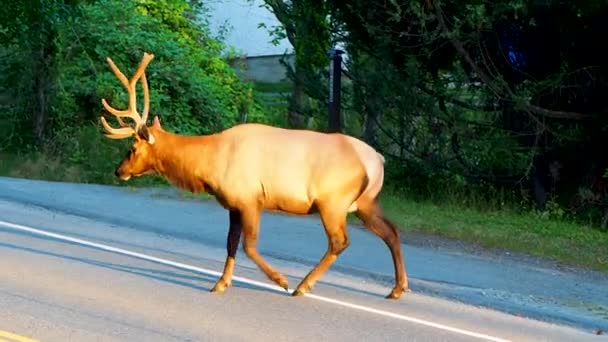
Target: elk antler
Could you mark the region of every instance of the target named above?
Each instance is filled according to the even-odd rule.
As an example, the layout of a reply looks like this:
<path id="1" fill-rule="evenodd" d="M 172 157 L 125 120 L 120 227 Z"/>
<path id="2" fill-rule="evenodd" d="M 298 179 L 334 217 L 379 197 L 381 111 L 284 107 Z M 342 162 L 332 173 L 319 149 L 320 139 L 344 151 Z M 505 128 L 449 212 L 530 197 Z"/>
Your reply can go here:
<path id="1" fill-rule="evenodd" d="M 130 80 L 127 80 L 126 76 L 122 73 L 114 63 L 111 58 L 107 57 L 107 61 L 115 75 L 127 89 L 129 97 L 129 104 L 127 110 L 117 110 L 113 108 L 106 102 L 105 98 L 102 99 L 102 103 L 106 110 L 115 116 L 121 127 L 122 128 L 114 128 L 108 125 L 108 124 L 103 116 L 100 118 L 102 126 L 107 132 L 106 137 L 113 139 L 121 139 L 126 138 L 134 134 L 141 126 L 146 124 L 149 110 L 149 91 L 147 81 L 145 74 L 145 70 L 147 66 L 154 57 L 153 54 L 144 53 L 143 57 L 138 68 Z M 144 99 L 144 106 L 141 117 L 139 114 L 136 107 L 136 86 L 137 82 L 141 77 Z M 123 117 L 130 118 L 134 121 L 135 125 L 131 126 L 125 123 L 122 119 Z"/>

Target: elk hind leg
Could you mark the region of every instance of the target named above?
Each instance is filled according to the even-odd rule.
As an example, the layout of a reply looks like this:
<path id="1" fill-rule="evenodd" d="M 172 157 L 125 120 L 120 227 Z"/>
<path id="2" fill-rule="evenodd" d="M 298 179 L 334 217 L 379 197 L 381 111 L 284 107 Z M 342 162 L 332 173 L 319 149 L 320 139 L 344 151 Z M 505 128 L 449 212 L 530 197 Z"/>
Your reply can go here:
<path id="1" fill-rule="evenodd" d="M 396 225 L 386 218 L 382 210 L 379 206 L 376 199 L 368 201 L 361 198 L 357 203 L 357 208 L 356 215 L 360 218 L 364 225 L 382 239 L 389 249 L 393 260 L 395 276 L 395 285 L 390 294 L 385 297 L 388 299 L 399 299 L 404 292 L 409 292 L 407 273 L 405 269 L 403 256 L 402 256 L 400 239 L 399 235 L 399 231 Z"/>

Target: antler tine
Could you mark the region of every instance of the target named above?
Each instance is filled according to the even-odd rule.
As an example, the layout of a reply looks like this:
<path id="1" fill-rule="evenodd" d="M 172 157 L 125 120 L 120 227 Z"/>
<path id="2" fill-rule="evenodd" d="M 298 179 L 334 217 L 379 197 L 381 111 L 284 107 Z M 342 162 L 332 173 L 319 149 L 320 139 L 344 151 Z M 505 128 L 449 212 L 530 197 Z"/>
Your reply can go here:
<path id="1" fill-rule="evenodd" d="M 137 81 L 145 73 L 145 69 L 146 69 L 148 65 L 154 57 L 154 55 L 145 52 L 143 57 L 138 68 L 134 74 L 130 81 L 130 86 L 134 86 Z"/>
<path id="2" fill-rule="evenodd" d="M 133 76 L 130 81 L 131 92 L 134 94 L 136 93 L 136 84 L 139 79 L 142 78 L 142 84 L 144 96 L 144 110 L 140 118 L 142 126 L 146 124 L 147 116 L 147 112 L 149 109 L 149 100 L 148 87 L 147 80 L 145 76 L 145 70 L 150 62 L 154 57 L 154 55 L 145 52 L 143 57 L 137 70 Z M 136 108 L 135 96 L 130 98 L 130 104 L 132 108 Z"/>
<path id="3" fill-rule="evenodd" d="M 121 82 L 124 86 L 125 88 L 129 89 L 129 81 L 125 75 L 118 68 L 110 57 L 107 57 L 106 60 L 110 66 L 113 72 L 116 76 Z"/>
<path id="4" fill-rule="evenodd" d="M 103 128 L 109 133 L 105 134 L 105 136 L 114 139 L 121 139 L 126 138 L 132 135 L 135 131 L 132 127 L 128 126 L 116 129 L 111 127 L 107 122 L 103 116 L 100 119 Z"/>
<path id="5" fill-rule="evenodd" d="M 141 124 L 141 118 L 137 112 L 133 110 L 129 109 L 121 111 L 115 109 L 110 106 L 109 105 L 105 99 L 102 99 L 102 103 L 105 109 L 112 114 L 118 118 L 123 117 L 128 117 L 134 120 L 137 127 Z M 123 123 L 124 125 L 124 120 Z"/>
<path id="6" fill-rule="evenodd" d="M 149 92 L 147 80 L 146 76 L 144 71 L 141 78 L 143 91 L 144 101 L 144 105 L 142 113 L 141 118 L 143 124 L 146 124 L 148 116 L 149 110 Z"/>

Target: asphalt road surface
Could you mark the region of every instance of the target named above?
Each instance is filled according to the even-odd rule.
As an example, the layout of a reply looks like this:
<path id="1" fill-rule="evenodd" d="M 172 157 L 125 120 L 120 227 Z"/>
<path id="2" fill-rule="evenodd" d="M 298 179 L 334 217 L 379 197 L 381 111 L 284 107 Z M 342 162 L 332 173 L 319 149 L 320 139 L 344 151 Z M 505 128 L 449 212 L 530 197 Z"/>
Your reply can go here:
<path id="1" fill-rule="evenodd" d="M 384 299 L 392 284 L 392 263 L 387 249 L 375 236 L 361 229 L 350 226 L 351 245 L 317 284 L 310 295 L 294 298 L 274 285 L 239 250 L 234 284 L 222 294 L 209 293 L 223 267 L 228 219 L 226 212 L 215 204 L 167 197 L 164 191 L 135 191 L 121 188 L 0 178 L 0 341 L 303 341 L 606 341 L 607 336 L 594 334 L 608 326 L 608 289 L 606 277 L 589 272 L 569 272 L 509 259 L 498 260 L 461 253 L 403 245 L 412 291 L 396 302 Z M 289 277 L 291 291 L 322 255 L 327 244 L 318 219 L 266 214 L 262 220 L 259 249 L 267 261 Z"/>

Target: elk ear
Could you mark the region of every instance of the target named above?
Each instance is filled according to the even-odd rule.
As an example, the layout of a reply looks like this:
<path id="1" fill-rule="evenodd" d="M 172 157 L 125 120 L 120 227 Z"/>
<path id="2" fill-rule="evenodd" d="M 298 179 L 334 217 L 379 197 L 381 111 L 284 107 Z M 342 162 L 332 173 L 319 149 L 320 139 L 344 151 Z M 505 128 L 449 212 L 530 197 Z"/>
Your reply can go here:
<path id="1" fill-rule="evenodd" d="M 148 128 L 144 125 L 138 130 L 137 134 L 140 138 L 145 140 L 150 144 L 154 144 L 155 140 L 154 136 L 149 132 Z"/>
<path id="2" fill-rule="evenodd" d="M 157 128 L 161 128 L 160 120 L 159 120 L 158 116 L 155 116 L 153 120 L 153 127 Z"/>

